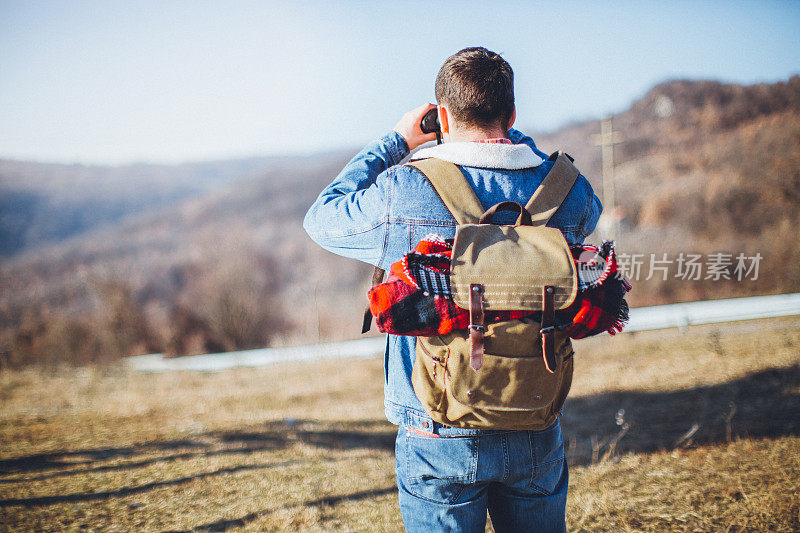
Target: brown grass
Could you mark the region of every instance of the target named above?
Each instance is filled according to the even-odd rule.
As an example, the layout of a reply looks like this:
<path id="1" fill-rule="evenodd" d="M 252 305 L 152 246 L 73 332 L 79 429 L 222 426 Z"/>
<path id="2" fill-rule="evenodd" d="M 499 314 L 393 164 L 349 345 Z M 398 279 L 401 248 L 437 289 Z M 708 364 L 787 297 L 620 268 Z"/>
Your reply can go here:
<path id="1" fill-rule="evenodd" d="M 701 446 L 695 449 L 647 454 L 626 455 L 617 461 L 574 470 L 570 506 L 570 530 L 582 531 L 797 531 L 800 526 L 800 503 L 797 495 L 800 470 L 800 439 L 795 436 L 773 439 L 742 439 L 728 444 Z"/>
<path id="2" fill-rule="evenodd" d="M 120 367 L 7 371 L 0 373 L 0 530 L 207 530 L 398 531 L 402 529 L 394 485 L 393 428 L 382 417 L 382 361 L 377 359 L 289 364 L 216 373 L 135 374 Z M 571 467 L 568 523 L 574 531 L 797 531 L 800 524 L 800 320 L 782 319 L 690 328 L 685 334 L 675 331 L 654 332 L 577 342 L 576 379 L 563 418 Z"/>

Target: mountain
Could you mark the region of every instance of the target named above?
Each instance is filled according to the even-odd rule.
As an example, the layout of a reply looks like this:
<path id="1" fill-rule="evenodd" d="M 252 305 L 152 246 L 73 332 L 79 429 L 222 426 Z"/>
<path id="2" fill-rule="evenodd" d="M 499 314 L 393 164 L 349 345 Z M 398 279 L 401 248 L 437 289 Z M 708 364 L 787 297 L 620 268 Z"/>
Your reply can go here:
<path id="1" fill-rule="evenodd" d="M 217 163 L 202 180 L 201 166 L 154 167 L 135 181 L 133 166 L 114 172 L 93 168 L 82 189 L 78 171 L 65 181 L 68 167 L 12 163 L 0 163 L 0 175 L 7 176 L 3 165 L 26 165 L 28 175 L 40 174 L 37 180 L 3 178 L 2 187 L 19 192 L 18 201 L 3 195 L 12 212 L 27 214 L 26 201 L 48 206 L 35 216 L 0 217 L 0 233 L 26 236 L 14 255 L 0 262 L 0 363 L 19 364 L 29 360 L 100 359 L 105 355 L 164 350 L 178 354 L 357 337 L 371 267 L 324 252 L 306 237 L 300 225 L 308 205 L 357 150 L 353 152 Z M 611 121 L 624 140 L 615 149 L 616 215 L 621 226 L 617 249 L 632 265 L 638 256 L 642 271 L 628 300 L 637 305 L 800 290 L 800 249 L 796 236 L 800 213 L 800 76 L 782 83 L 743 86 L 709 81 L 671 81 L 656 86 Z M 570 153 L 602 199 L 599 151 L 593 137 L 600 129 L 600 121 L 586 121 L 535 138 L 546 152 L 560 149 Z M 60 240 L 56 215 L 46 218 L 49 207 L 76 215 L 97 205 L 91 184 L 108 183 L 108 204 L 129 206 L 105 212 Z M 735 259 L 739 255 L 748 258 L 760 257 L 759 272 L 737 281 Z M 701 255 L 703 273 L 697 280 L 681 278 L 682 258 Z M 710 265 L 715 253 L 729 260 L 727 265 Z M 26 200 L 25 194 L 48 200 Z M 125 205 L 125 196 L 139 199 Z M 586 240 L 598 243 L 600 234 Z"/>
<path id="2" fill-rule="evenodd" d="M 99 227 L 116 224 L 126 217 L 174 205 L 182 200 L 200 195 L 239 178 L 260 175 L 286 159 L 277 157 L 257 157 L 241 159 L 169 165 L 137 164 L 111 167 L 99 166 L 48 164 L 0 159 L 0 258 L 8 257 L 44 244 L 59 242 Z"/>
<path id="3" fill-rule="evenodd" d="M 643 256 L 643 270 L 650 270 L 650 260 L 657 266 L 667 253 L 669 271 L 666 281 L 658 270 L 649 281 L 644 273 L 629 298 L 636 305 L 797 291 L 800 287 L 800 249 L 796 238 L 800 208 L 800 76 L 794 76 L 785 82 L 744 86 L 708 81 L 673 81 L 656 86 L 628 110 L 613 117 L 613 126 L 625 140 L 615 148 L 616 213 L 621 225 L 617 250 Z M 593 134 L 600 131 L 598 120 L 574 125 L 538 139 L 545 148 L 562 147 L 576 157 L 576 163 L 588 176 L 603 199 L 598 147 L 593 145 Z M 680 256 L 701 255 L 704 269 L 700 280 L 678 278 Z M 740 254 L 761 266 L 745 280 L 736 279 L 737 258 Z M 708 270 L 715 254 L 726 263 L 724 275 L 718 276 Z"/>

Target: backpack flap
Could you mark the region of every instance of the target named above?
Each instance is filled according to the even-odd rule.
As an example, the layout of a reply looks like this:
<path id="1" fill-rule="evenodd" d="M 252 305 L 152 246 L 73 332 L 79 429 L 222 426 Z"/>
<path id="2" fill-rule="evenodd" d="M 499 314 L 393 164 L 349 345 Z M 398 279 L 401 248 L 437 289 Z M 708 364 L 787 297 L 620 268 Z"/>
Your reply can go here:
<path id="1" fill-rule="evenodd" d="M 556 310 L 564 309 L 574 302 L 578 289 L 575 265 L 567 243 L 560 229 L 541 226 L 537 227 L 521 225 L 503 226 L 488 224 L 466 224 L 457 227 L 451 262 L 451 289 L 456 305 L 464 309 L 470 309 L 470 286 L 477 283 L 483 287 L 483 306 L 485 310 L 519 310 L 538 311 L 543 309 L 543 287 L 551 285 L 554 289 L 554 305 Z"/>

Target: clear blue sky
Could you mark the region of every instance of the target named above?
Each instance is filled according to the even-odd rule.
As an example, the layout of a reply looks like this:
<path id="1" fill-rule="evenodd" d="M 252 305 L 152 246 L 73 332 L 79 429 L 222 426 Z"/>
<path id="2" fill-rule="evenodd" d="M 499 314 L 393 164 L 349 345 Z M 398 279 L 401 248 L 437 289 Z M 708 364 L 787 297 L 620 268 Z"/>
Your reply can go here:
<path id="1" fill-rule="evenodd" d="M 405 111 L 433 98 L 433 80 L 444 58 L 465 46 L 482 45 L 502 53 L 515 70 L 518 126 L 539 131 L 552 130 L 567 122 L 620 111 L 658 82 L 673 78 L 712 79 L 744 83 L 782 80 L 800 72 L 800 1 L 477 2 L 327 1 L 282 2 L 208 1 L 50 1 L 0 0 L 0 157 L 83 163 L 169 162 L 279 153 L 300 153 L 359 146 L 390 130 Z"/>

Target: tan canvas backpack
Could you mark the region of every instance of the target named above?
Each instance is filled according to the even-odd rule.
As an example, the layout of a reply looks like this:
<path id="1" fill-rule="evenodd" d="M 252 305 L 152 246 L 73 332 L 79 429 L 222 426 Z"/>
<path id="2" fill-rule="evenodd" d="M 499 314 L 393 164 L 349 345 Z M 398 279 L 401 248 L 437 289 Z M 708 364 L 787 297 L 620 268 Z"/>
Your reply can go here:
<path id="1" fill-rule="evenodd" d="M 555 153 L 549 160 L 556 160 L 551 170 L 524 208 L 515 202 L 503 202 L 485 211 L 457 165 L 437 159 L 427 159 L 408 163 L 425 175 L 458 223 L 452 254 L 450 280 L 455 304 L 470 311 L 470 328 L 442 336 L 418 337 L 412 383 L 416 394 L 433 420 L 449 426 L 482 429 L 543 429 L 554 422 L 570 389 L 573 370 L 573 352 L 570 339 L 553 327 L 555 311 L 569 306 L 577 295 L 577 279 L 573 258 L 561 230 L 545 226 L 569 193 L 579 173 L 565 153 Z M 484 325 L 483 317 L 486 310 L 525 310 L 542 312 L 541 322 L 528 318 Z M 496 225 L 489 222 L 496 211 L 511 208 L 520 212 L 515 225 Z"/>

